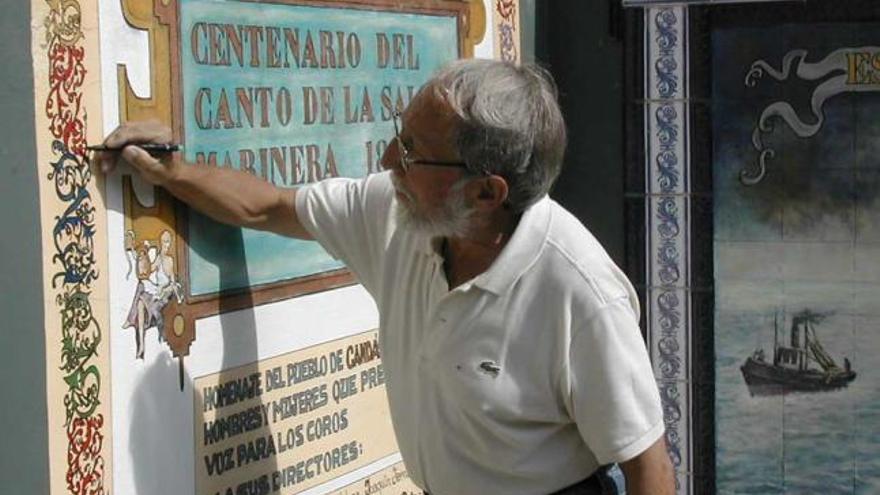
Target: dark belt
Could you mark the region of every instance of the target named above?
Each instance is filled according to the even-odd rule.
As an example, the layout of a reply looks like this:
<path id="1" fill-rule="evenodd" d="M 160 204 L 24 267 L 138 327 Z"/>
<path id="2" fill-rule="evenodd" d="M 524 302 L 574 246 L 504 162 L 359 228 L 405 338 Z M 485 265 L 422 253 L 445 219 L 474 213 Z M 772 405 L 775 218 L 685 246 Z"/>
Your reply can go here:
<path id="1" fill-rule="evenodd" d="M 618 491 L 615 483 L 608 473 L 609 467 L 603 466 L 587 478 L 582 481 L 553 493 L 552 495 L 618 495 Z"/>

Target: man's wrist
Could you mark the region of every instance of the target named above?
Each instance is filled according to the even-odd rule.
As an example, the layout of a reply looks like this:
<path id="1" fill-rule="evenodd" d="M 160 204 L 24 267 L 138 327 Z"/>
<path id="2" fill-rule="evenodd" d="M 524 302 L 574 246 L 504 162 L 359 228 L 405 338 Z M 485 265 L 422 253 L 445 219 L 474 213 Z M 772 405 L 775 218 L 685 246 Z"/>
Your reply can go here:
<path id="1" fill-rule="evenodd" d="M 174 186 L 182 184 L 185 180 L 185 175 L 187 166 L 183 161 L 183 160 L 175 156 L 172 156 L 160 161 L 164 169 L 159 178 L 158 185 L 167 189 L 173 189 Z"/>

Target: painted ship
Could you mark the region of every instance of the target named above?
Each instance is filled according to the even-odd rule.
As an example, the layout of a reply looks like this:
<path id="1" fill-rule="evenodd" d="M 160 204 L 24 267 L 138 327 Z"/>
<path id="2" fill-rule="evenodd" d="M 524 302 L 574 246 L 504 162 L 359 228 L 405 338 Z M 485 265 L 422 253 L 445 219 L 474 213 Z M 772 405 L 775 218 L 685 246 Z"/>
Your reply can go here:
<path id="1" fill-rule="evenodd" d="M 856 378 L 856 372 L 852 370 L 849 359 L 844 356 L 844 365 L 842 369 L 824 349 L 816 333 L 815 327 L 825 319 L 826 315 L 805 309 L 793 316 L 790 331 L 790 346 L 780 345 L 778 321 L 774 318 L 774 345 L 772 361 L 768 361 L 763 349 L 757 349 L 753 355 L 747 359 L 740 369 L 752 395 L 763 395 L 783 393 L 791 391 L 810 392 L 833 390 L 845 387 Z"/>

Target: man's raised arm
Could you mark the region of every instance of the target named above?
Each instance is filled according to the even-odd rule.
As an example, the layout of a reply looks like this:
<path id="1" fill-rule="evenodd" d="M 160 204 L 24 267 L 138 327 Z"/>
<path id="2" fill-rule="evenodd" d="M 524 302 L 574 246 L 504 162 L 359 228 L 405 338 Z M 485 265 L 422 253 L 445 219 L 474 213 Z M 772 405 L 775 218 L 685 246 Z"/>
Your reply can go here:
<path id="1" fill-rule="evenodd" d="M 279 188 L 248 173 L 227 168 L 186 164 L 183 160 L 170 154 L 154 157 L 136 145 L 147 143 L 171 143 L 172 134 L 168 127 L 156 121 L 125 123 L 112 132 L 104 141 L 104 145 L 110 148 L 125 148 L 120 152 L 102 152 L 99 157 L 104 172 L 110 172 L 119 156 L 138 171 L 144 179 L 155 185 L 163 187 L 176 197 L 201 212 L 218 221 L 232 225 L 273 232 L 287 236 L 310 240 L 312 237 L 301 224 L 295 210 L 296 189 Z"/>

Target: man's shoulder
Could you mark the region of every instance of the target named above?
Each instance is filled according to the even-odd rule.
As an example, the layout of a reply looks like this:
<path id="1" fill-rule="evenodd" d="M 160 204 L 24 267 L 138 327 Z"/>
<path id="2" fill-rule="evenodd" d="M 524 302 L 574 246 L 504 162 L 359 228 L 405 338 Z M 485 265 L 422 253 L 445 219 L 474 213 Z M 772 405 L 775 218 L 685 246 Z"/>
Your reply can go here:
<path id="1" fill-rule="evenodd" d="M 360 190 L 374 194 L 389 197 L 393 196 L 393 185 L 391 179 L 390 172 L 386 171 L 382 172 L 374 173 L 361 177 L 331 177 L 318 182 L 313 183 L 300 187 L 301 190 L 336 188 L 344 187 L 354 190 Z"/>
<path id="2" fill-rule="evenodd" d="M 551 213 L 545 248 L 541 258 L 541 264 L 543 269 L 555 274 L 554 278 L 560 283 L 570 285 L 570 289 L 576 290 L 589 306 L 602 305 L 610 301 L 630 296 L 632 290 L 630 283 L 591 232 L 573 215 L 553 200 L 549 200 Z"/>
<path id="3" fill-rule="evenodd" d="M 370 243 L 384 243 L 387 232 L 392 222 L 391 207 L 393 199 L 393 186 L 388 172 L 369 175 L 361 178 L 330 178 L 300 188 L 296 195 L 296 210 L 299 220 L 318 242 L 336 258 L 348 261 L 354 256 L 345 256 L 345 252 L 354 255 L 357 248 L 361 248 Z"/>
<path id="4" fill-rule="evenodd" d="M 297 191 L 297 211 L 301 213 L 312 208 L 325 208 L 329 211 L 337 210 L 340 212 L 351 211 L 352 206 L 364 208 L 368 211 L 387 211 L 389 205 L 393 199 L 393 186 L 389 172 L 381 172 L 358 178 L 340 177 L 330 178 L 303 186 Z"/>
<path id="5" fill-rule="evenodd" d="M 382 191 L 386 195 L 390 196 L 393 190 L 393 186 L 391 178 L 391 171 L 384 171 L 382 172 L 373 173 L 366 176 L 362 179 L 369 188 L 374 188 L 378 191 Z"/>

